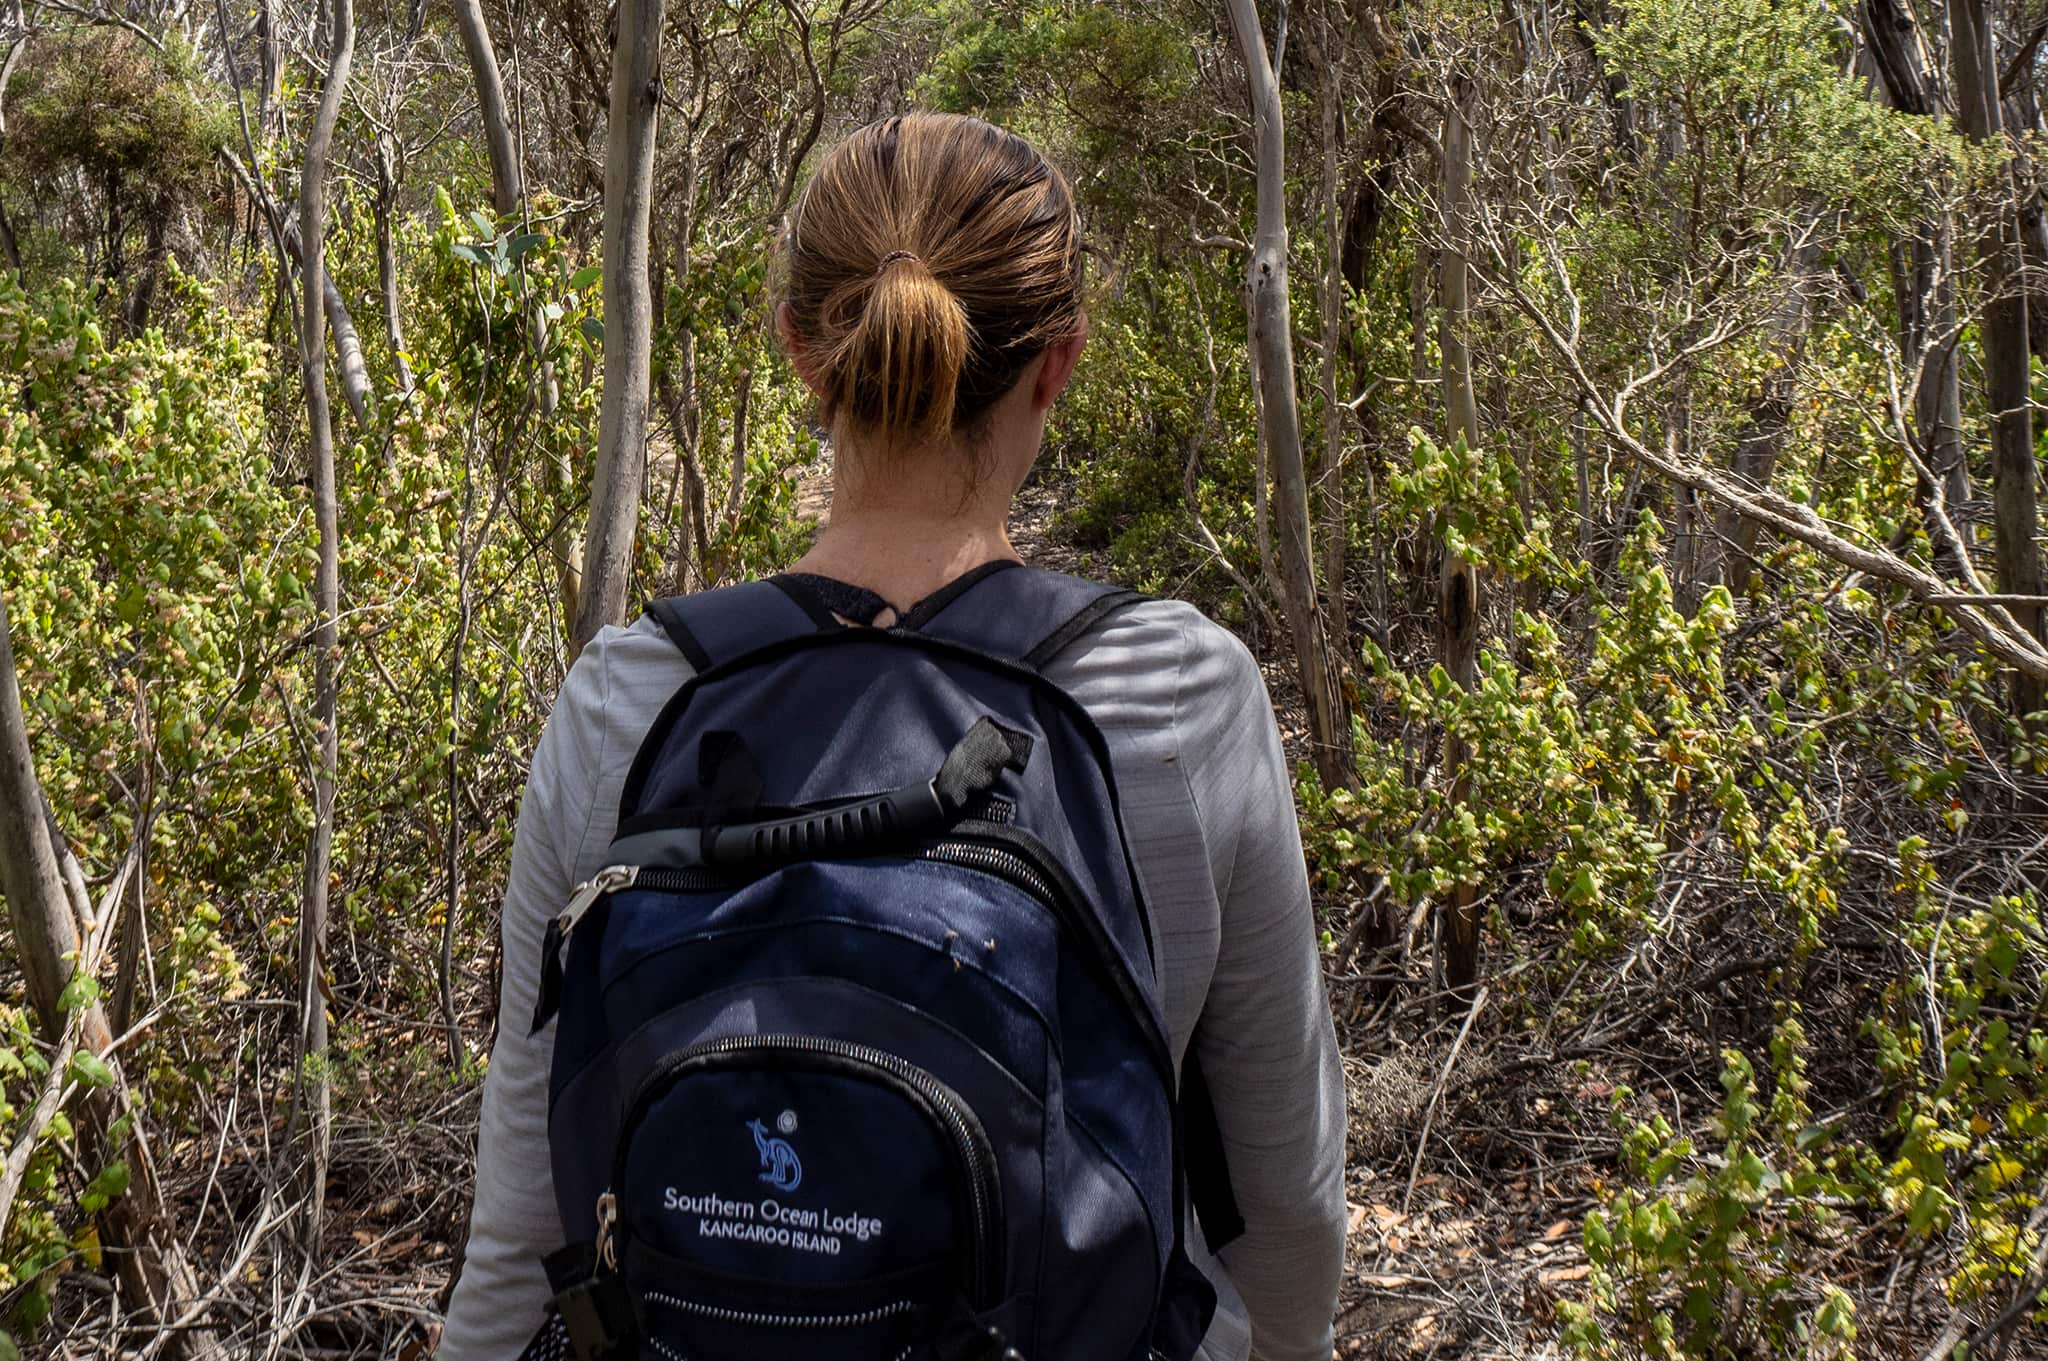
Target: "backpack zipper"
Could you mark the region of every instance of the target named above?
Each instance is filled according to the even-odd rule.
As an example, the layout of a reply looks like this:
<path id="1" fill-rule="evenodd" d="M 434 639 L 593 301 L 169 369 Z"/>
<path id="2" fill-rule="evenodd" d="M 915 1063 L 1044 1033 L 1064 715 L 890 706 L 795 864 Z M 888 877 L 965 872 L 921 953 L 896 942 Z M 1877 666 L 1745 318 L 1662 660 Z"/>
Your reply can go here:
<path id="1" fill-rule="evenodd" d="M 762 1313 L 732 1309 L 680 1298 L 661 1292 L 649 1291 L 644 1298 L 675 1310 L 728 1324 L 791 1329 L 854 1328 L 866 1326 L 914 1310 L 915 1306 L 911 1301 L 899 1301 L 856 1313 L 836 1315 L 806 1315 Z"/>
<path id="2" fill-rule="evenodd" d="M 1009 881 L 1054 910 L 1056 916 L 1063 916 L 1057 905 L 1061 896 L 1054 884 L 1021 855 L 981 843 L 961 840 L 948 840 L 929 847 L 920 853 L 920 858 L 978 869 Z"/>
<path id="3" fill-rule="evenodd" d="M 992 1305 L 995 1260 L 1001 1250 L 994 1216 L 998 1195 L 993 1155 L 979 1121 L 951 1089 L 923 1070 L 894 1055 L 869 1046 L 814 1035 L 744 1035 L 709 1041 L 663 1057 L 641 1080 L 627 1106 L 615 1147 L 611 1184 L 598 1199 L 599 1255 L 609 1264 L 616 1261 L 614 1188 L 624 1183 L 628 1138 L 657 1093 L 687 1070 L 754 1053 L 794 1053 L 825 1062 L 815 1065 L 829 1069 L 843 1062 L 883 1076 L 886 1084 L 913 1095 L 915 1103 L 941 1128 L 958 1154 L 969 1195 L 970 1222 L 969 1289 L 971 1298 Z"/>
<path id="4" fill-rule="evenodd" d="M 602 868 L 590 879 L 576 886 L 565 908 L 554 919 L 559 932 L 560 947 L 565 955 L 569 937 L 576 926 L 601 896 L 632 886 L 643 872 L 642 867 L 628 863 Z"/>
<path id="5" fill-rule="evenodd" d="M 990 837 L 975 835 L 977 823 L 967 823 L 952 836 L 921 849 L 902 852 L 916 858 L 965 866 L 1001 877 L 1049 908 L 1061 924 L 1080 933 L 1090 944 L 1094 961 L 1141 1029 L 1168 1090 L 1178 1089 L 1178 1076 L 1167 1045 L 1138 986 L 1125 967 L 1120 954 L 1095 915 L 1080 908 L 1058 879 L 1017 849 L 992 844 Z M 570 932 L 600 896 L 637 886 L 662 892 L 696 893 L 732 888 L 733 877 L 705 869 L 616 865 L 602 870 L 579 888 L 557 920 L 559 957 L 566 959 Z M 981 822 L 991 835 L 1014 838 L 1017 834 L 1003 824 Z"/>

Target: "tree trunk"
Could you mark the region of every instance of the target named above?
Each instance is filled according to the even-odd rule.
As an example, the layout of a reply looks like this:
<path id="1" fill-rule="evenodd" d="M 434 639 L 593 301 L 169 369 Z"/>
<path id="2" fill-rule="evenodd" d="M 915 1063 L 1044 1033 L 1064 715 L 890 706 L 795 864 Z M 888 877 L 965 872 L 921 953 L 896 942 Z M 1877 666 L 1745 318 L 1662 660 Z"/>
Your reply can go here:
<path id="1" fill-rule="evenodd" d="M 1955 560 L 1969 548 L 1948 532 L 1959 521 L 1970 496 L 1970 479 L 1961 436 L 1959 326 L 1954 285 L 1953 223 L 1945 212 L 1930 215 L 1910 241 L 1893 245 L 1894 287 L 1900 321 L 1900 351 L 1912 390 L 1913 424 L 1910 434 L 1929 473 L 1917 490 L 1937 562 L 1948 561 L 1951 574 L 1960 574 Z M 1933 78 L 1922 61 L 1923 44 L 1912 17 L 1894 0 L 1864 0 L 1864 26 L 1871 58 L 1890 103 L 1901 111 L 1929 118 L 1938 112 Z"/>
<path id="2" fill-rule="evenodd" d="M 75 1022 L 59 999 L 82 950 L 78 919 L 65 885 L 32 757 L 16 679 L 5 594 L 0 591 L 0 885 L 29 998 L 43 1034 L 55 1043 Z M 93 1167 L 126 1157 L 130 1172 L 129 1189 L 100 1212 L 98 1219 L 107 1259 L 114 1264 L 125 1308 L 142 1329 L 158 1329 L 183 1319 L 201 1290 L 165 1215 L 152 1161 L 123 1128 L 124 1086 L 86 1090 L 80 1097 L 80 1143 Z M 110 1053 L 114 1037 L 102 1007 L 96 1002 L 79 1009 L 75 1020 L 77 1048 L 105 1058 L 118 1074 L 118 1061 Z M 211 1332 L 202 1327 L 184 1332 L 184 1356 L 212 1355 L 216 1350 Z"/>
<path id="3" fill-rule="evenodd" d="M 746 481 L 746 463 L 749 444 L 748 425 L 753 377 L 753 369 L 742 369 L 736 378 L 729 462 L 729 476 L 722 519 L 729 528 L 737 523 L 743 501 Z"/>
<path id="4" fill-rule="evenodd" d="M 381 300 L 386 339 L 391 352 L 395 377 L 402 394 L 411 395 L 415 381 L 406 355 L 399 288 L 399 272 L 392 218 L 396 210 L 399 186 L 395 161 L 388 142 L 380 137 L 376 148 L 377 186 L 373 202 L 377 243 Z"/>
<path id="5" fill-rule="evenodd" d="M 282 118 L 281 95 L 283 79 L 284 38 L 280 28 L 280 0 L 259 0 L 260 5 L 257 24 L 260 41 L 261 61 L 258 113 L 258 125 L 266 140 L 278 131 Z M 254 174 L 259 168 L 252 163 L 251 169 Z"/>
<path id="6" fill-rule="evenodd" d="M 476 87 L 479 115 L 492 171 L 495 209 L 501 218 L 518 213 L 524 194 L 523 173 L 517 140 L 491 35 L 479 0 L 454 0 L 454 13 Z"/>
<path id="7" fill-rule="evenodd" d="M 359 429 L 368 431 L 372 398 L 368 374 L 360 338 L 344 298 L 330 273 L 323 268 L 321 272 L 322 291 L 328 323 L 333 332 L 336 364 L 345 399 Z"/>
<path id="8" fill-rule="evenodd" d="M 651 347 L 649 224 L 659 93 L 663 0 L 619 0 L 612 78 L 605 176 L 603 283 L 605 365 L 599 443 L 583 562 L 582 587 L 571 646 L 579 650 L 604 626 L 622 620 L 631 570 L 647 438 Z"/>
<path id="9" fill-rule="evenodd" d="M 1798 361 L 1813 312 L 1812 274 L 1819 262 L 1816 248 L 1795 250 L 1786 267 L 1787 288 L 1770 323 L 1768 352 L 1780 364 L 1765 377 L 1751 405 L 1749 431 L 1736 447 L 1731 469 L 1749 485 L 1764 488 L 1771 480 L 1787 434 L 1797 389 Z M 1703 538 L 1704 560 L 1699 587 L 1725 583 L 1736 596 L 1745 593 L 1753 576 L 1759 525 L 1723 506 L 1715 512 L 1712 534 Z M 1688 612 L 1697 607 L 1700 590 L 1694 590 Z"/>
<path id="10" fill-rule="evenodd" d="M 1984 275 L 1982 342 L 1993 455 L 1996 548 L 1999 591 L 2019 597 L 2042 594 L 2042 566 L 2037 540 L 2038 512 L 2030 401 L 2030 348 L 2014 180 L 2009 157 L 2001 169 L 1999 193 L 1980 228 L 1976 248 Z M 1982 0 L 1959 0 L 1951 9 L 1951 43 L 1961 124 L 1971 140 L 2007 151 L 1989 18 Z M 2043 686 L 2029 676 L 2015 675 L 2012 690 L 2013 716 L 2022 721 L 2042 707 Z M 2042 636 L 2042 609 L 2036 604 L 2014 604 L 2009 608 L 2020 627 L 2035 638 Z"/>
<path id="11" fill-rule="evenodd" d="M 1795 370 L 1789 362 L 1766 378 L 1761 394 L 1752 407 L 1750 431 L 1737 446 L 1733 461 L 1734 471 L 1748 483 L 1757 487 L 1768 486 L 1788 431 L 1793 399 L 1796 391 Z M 1740 596 L 1747 592 L 1756 567 L 1755 551 L 1759 528 L 1756 522 L 1725 508 L 1717 512 L 1714 552 L 1727 554 L 1720 576 L 1733 594 Z"/>
<path id="12" fill-rule="evenodd" d="M 313 776 L 314 820 L 306 856 L 299 950 L 299 1003 L 298 1108 L 308 1125 L 302 1176 L 305 1209 L 300 1225 L 306 1251 L 318 1256 L 330 1142 L 330 1084 L 327 1071 L 328 1025 L 325 954 L 338 740 L 335 726 L 337 705 L 339 532 L 334 440 L 326 381 L 324 292 L 329 283 L 324 263 L 325 183 L 332 138 L 351 68 L 354 38 L 352 0 L 333 0 L 327 73 L 302 162 L 300 201 L 302 315 L 301 360 L 309 423 L 309 447 L 318 548 L 315 589 L 315 686 L 312 719 L 316 744 Z"/>
<path id="13" fill-rule="evenodd" d="M 1345 593 L 1349 525 L 1343 464 L 1346 430 L 1351 414 L 1340 398 L 1340 371 L 1344 363 L 1347 298 L 1344 271 L 1346 232 L 1340 192 L 1340 108 L 1343 44 L 1325 15 L 1321 58 L 1323 67 L 1319 92 L 1323 171 L 1322 204 L 1325 233 L 1325 258 L 1321 284 L 1321 374 L 1324 448 L 1317 472 L 1323 559 L 1323 607 L 1333 679 L 1341 689 L 1352 658 Z"/>
<path id="14" fill-rule="evenodd" d="M 1262 425 L 1274 487 L 1275 529 L 1286 609 L 1307 710 L 1312 762 L 1325 789 L 1352 784 L 1355 760 L 1348 709 L 1332 667 L 1316 585 L 1305 467 L 1300 435 L 1288 292 L 1288 230 L 1285 214 L 1285 147 L 1281 98 L 1253 0 L 1229 0 L 1229 15 L 1245 63 L 1254 122 L 1257 177 L 1257 230 L 1246 283 L 1252 302 Z"/>
<path id="15" fill-rule="evenodd" d="M 1443 307 L 1440 346 L 1448 438 L 1476 449 L 1480 433 L 1468 345 L 1469 306 L 1468 219 L 1471 188 L 1471 143 L 1462 84 L 1451 95 L 1443 125 L 1443 209 L 1447 240 L 1442 256 L 1440 285 Z M 1477 684 L 1479 585 L 1473 563 L 1446 547 L 1439 583 L 1439 618 L 1443 664 L 1452 681 L 1467 692 Z M 1474 886 L 1460 883 L 1438 908 L 1438 939 L 1444 982 L 1460 997 L 1468 996 L 1478 980 L 1479 925 Z M 1444 767 L 1450 776 L 1449 797 L 1454 807 L 1469 800 L 1472 751 L 1462 738 L 1448 732 L 1444 745 Z"/>
<path id="16" fill-rule="evenodd" d="M 688 593 L 701 581 L 707 533 L 706 495 L 700 460 L 700 426 L 697 402 L 695 327 L 686 320 L 678 329 L 674 365 L 662 363 L 655 374 L 657 389 L 668 412 L 674 461 L 665 518 L 677 524 L 664 590 L 673 593 Z M 684 161 L 673 261 L 677 282 L 686 295 L 691 287 L 691 252 L 695 233 L 697 196 L 701 167 L 694 123 L 685 138 Z M 658 279 L 654 291 L 655 329 L 666 328 L 661 312 L 666 285 Z M 685 504 L 679 514 L 676 505 L 679 490 Z"/>

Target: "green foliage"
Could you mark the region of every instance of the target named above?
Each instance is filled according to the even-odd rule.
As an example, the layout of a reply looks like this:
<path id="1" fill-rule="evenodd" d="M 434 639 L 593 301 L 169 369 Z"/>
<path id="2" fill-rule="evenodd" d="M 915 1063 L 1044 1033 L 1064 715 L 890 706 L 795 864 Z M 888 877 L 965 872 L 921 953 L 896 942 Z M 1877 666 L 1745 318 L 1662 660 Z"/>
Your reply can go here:
<path id="1" fill-rule="evenodd" d="M 1048 459 L 1086 466 L 1079 501 L 1061 512 L 1059 527 L 1089 547 L 1107 548 L 1117 578 L 1142 589 L 1167 590 L 1201 601 L 1226 620 L 1240 618 L 1243 605 L 1188 522 L 1188 462 L 1195 457 L 1197 502 L 1227 556 L 1239 563 L 1257 562 L 1249 537 L 1256 425 L 1245 375 L 1243 314 L 1226 288 L 1182 274 L 1133 270 L 1093 312 L 1089 341 L 1072 388 L 1058 407 L 1048 433 Z"/>
<path id="2" fill-rule="evenodd" d="M 49 187 L 66 171 L 76 171 L 97 184 L 123 186 L 140 201 L 162 205 L 175 195 L 193 192 L 212 171 L 212 159 L 230 140 L 235 128 L 233 106 L 214 100 L 210 86 L 196 78 L 198 59 L 174 32 L 161 53 L 125 29 L 107 25 L 39 34 L 10 86 L 6 162 L 34 185 Z"/>
<path id="3" fill-rule="evenodd" d="M 1899 894 L 1910 907 L 1906 944 L 1927 971 L 1897 980 L 1871 1027 L 1884 1077 L 1895 1098 L 1896 1157 L 1884 1168 L 1880 1195 L 1916 1239 L 1960 1236 L 1962 1254 L 1949 1288 L 1959 1302 L 1990 1300 L 2000 1304 L 2030 1273 L 2041 1230 L 2031 1227 L 2048 1165 L 2048 990 L 2043 968 L 2048 937 L 2035 895 L 2003 895 L 1984 901 L 1961 899 L 1941 883 L 1922 840 L 1913 837 L 1899 847 Z"/>
<path id="4" fill-rule="evenodd" d="M 1837 1214 L 1830 1206 L 1850 1188 L 1839 1173 L 1840 1159 L 1820 1155 L 1828 1132 L 1809 1123 L 1803 1030 L 1795 1014 L 1781 1019 L 1772 1043 L 1774 1093 L 1767 1104 L 1759 1100 L 1754 1066 L 1739 1050 L 1723 1052 L 1723 1105 L 1713 1122 L 1714 1152 L 1700 1152 L 1659 1113 L 1641 1121 L 1627 1115 L 1630 1092 L 1615 1094 L 1615 1121 L 1622 1134 L 1623 1166 L 1635 1183 L 1585 1219 L 1583 1238 L 1592 1270 L 1584 1302 L 1564 1305 L 1562 1339 L 1571 1354 L 1592 1361 L 1769 1356 L 1848 1358 L 1857 1335 L 1854 1301 L 1840 1287 L 1813 1278 L 1807 1263 Z"/>
<path id="5" fill-rule="evenodd" d="M 1636 190 L 1668 189 L 1685 208 L 1670 219 L 1687 231 L 1733 220 L 1767 232 L 1788 225 L 1777 216 L 1808 195 L 1825 202 L 1849 200 L 1878 222 L 1903 227 L 1912 220 L 1929 167 L 1963 154 L 1960 142 L 1871 99 L 1862 79 L 1848 73 L 1848 39 L 1837 14 L 1815 0 L 1650 0 L 1598 31 L 1597 41 L 1608 70 L 1625 81 L 1633 105 L 1673 123 L 1680 153 L 1661 164 L 1661 175 L 1634 180 Z"/>
<path id="6" fill-rule="evenodd" d="M 1495 881 L 1518 865 L 1544 865 L 1544 892 L 1569 910 L 1581 950 L 1605 949 L 1647 925 L 1666 849 L 1690 839 L 1696 822 L 1709 821 L 1742 857 L 1744 878 L 1782 895 L 1783 917 L 1810 947 L 1835 900 L 1829 865 L 1840 834 L 1815 832 L 1793 787 L 1767 778 L 1754 788 L 1762 742 L 1750 717 L 1731 703 L 1725 684 L 1721 645 L 1735 618 L 1725 591 L 1712 591 L 1690 619 L 1677 610 L 1657 554 L 1661 529 L 1647 514 L 1623 549 L 1616 574 L 1626 595 L 1594 607 L 1575 654 L 1556 625 L 1542 617 L 1518 616 L 1515 653 L 1486 650 L 1475 690 L 1462 691 L 1439 666 L 1422 676 L 1402 673 L 1377 644 L 1367 643 L 1365 661 L 1372 682 L 1396 721 L 1457 734 L 1472 753 L 1467 800 L 1453 801 L 1446 780 L 1417 788 L 1405 752 L 1360 730 L 1358 788 L 1303 792 L 1311 858 L 1332 885 L 1349 873 L 1383 874 L 1403 904 Z M 1529 521 L 1517 507 L 1510 466 L 1461 445 L 1443 450 L 1417 432 L 1412 467 L 1391 479 L 1392 508 L 1420 519 L 1437 518 L 1451 544 L 1514 577 L 1574 581 L 1582 574 L 1552 549 L 1547 524 Z"/>

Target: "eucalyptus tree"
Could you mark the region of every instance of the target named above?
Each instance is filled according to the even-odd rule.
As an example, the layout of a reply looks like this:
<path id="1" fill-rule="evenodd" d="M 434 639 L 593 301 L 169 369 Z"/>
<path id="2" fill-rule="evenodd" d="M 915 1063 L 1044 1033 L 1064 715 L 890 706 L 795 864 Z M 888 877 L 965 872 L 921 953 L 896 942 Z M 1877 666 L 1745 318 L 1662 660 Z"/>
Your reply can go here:
<path id="1" fill-rule="evenodd" d="M 1456 75 L 1445 95 L 1440 151 L 1445 242 L 1441 264 L 1441 378 L 1448 438 L 1476 450 L 1482 439 L 1469 345 L 1471 324 L 1470 225 L 1473 215 L 1473 145 L 1468 110 L 1470 80 Z M 1478 683 L 1480 587 L 1475 564 L 1453 543 L 1444 544 L 1438 598 L 1438 616 L 1444 670 L 1453 683 L 1469 693 Z M 1460 881 L 1438 908 L 1439 958 L 1445 983 L 1461 994 L 1473 987 L 1478 977 L 1479 926 L 1475 885 Z M 1443 758 L 1453 804 L 1462 808 L 1471 798 L 1473 749 L 1460 735 L 1446 734 Z"/>
<path id="2" fill-rule="evenodd" d="M 603 403 L 580 590 L 571 643 L 580 650 L 604 626 L 622 620 L 631 576 L 648 434 L 652 307 L 649 279 L 649 227 L 658 118 L 663 0 L 622 0 L 617 12 L 605 173 L 603 301 L 605 334 Z"/>
<path id="3" fill-rule="evenodd" d="M 1287 220 L 1285 136 L 1281 95 L 1254 0 L 1229 0 L 1229 18 L 1243 61 L 1253 122 L 1257 228 L 1247 268 L 1246 282 L 1253 333 L 1262 438 L 1269 462 L 1276 503 L 1281 592 L 1307 708 L 1312 761 L 1326 788 L 1348 784 L 1354 761 L 1348 708 L 1329 644 L 1316 585 L 1306 470 L 1300 428 L 1288 287 L 1290 234 Z"/>
<path id="4" fill-rule="evenodd" d="M 2012 151 L 2005 136 L 2003 104 L 1991 17 L 1982 0 L 1956 0 L 1949 6 L 1950 42 L 1960 123 L 1972 141 L 1991 148 L 1998 164 L 1980 219 L 1976 246 L 1983 286 L 1981 337 L 1992 454 L 1998 587 L 2006 595 L 2016 628 L 2035 639 L 2042 638 L 2042 563 L 2038 541 L 2037 469 L 2032 408 L 2028 303 Z M 2023 721 L 2042 707 L 2042 681 L 2022 671 L 2015 679 L 2012 696 L 2014 716 Z"/>
<path id="5" fill-rule="evenodd" d="M 326 382 L 326 185 L 334 133 L 352 67 L 355 32 L 352 0 L 332 0 L 326 43 L 326 70 L 301 164 L 299 213 L 301 256 L 300 360 L 307 412 L 314 515 L 319 541 L 314 596 L 315 693 L 311 718 L 316 755 L 313 771 L 314 818 L 305 861 L 299 941 L 299 1033 L 297 1108 L 307 1122 L 301 1227 L 307 1250 L 316 1252 L 322 1226 L 331 1137 L 331 1081 L 328 1069 L 329 1025 L 326 982 L 330 871 L 339 744 L 337 726 L 339 664 L 340 530 L 334 433 Z"/>

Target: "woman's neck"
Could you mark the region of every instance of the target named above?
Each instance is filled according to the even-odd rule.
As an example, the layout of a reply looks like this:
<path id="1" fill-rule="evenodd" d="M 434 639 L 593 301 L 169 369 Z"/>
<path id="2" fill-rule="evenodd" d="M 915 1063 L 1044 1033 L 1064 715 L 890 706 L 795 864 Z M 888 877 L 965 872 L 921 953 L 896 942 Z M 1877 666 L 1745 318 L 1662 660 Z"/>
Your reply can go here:
<path id="1" fill-rule="evenodd" d="M 828 526 L 794 570 L 830 577 L 874 592 L 893 605 L 906 608 L 973 568 L 997 559 L 1019 560 L 1006 532 L 1006 503 L 1000 511 L 983 504 L 945 509 L 907 505 L 844 505 L 836 495 Z"/>

